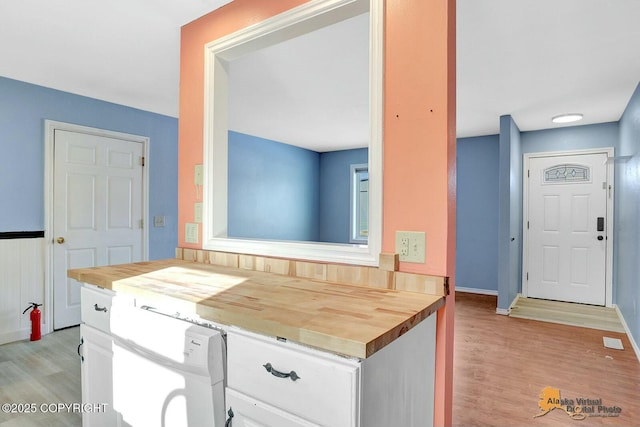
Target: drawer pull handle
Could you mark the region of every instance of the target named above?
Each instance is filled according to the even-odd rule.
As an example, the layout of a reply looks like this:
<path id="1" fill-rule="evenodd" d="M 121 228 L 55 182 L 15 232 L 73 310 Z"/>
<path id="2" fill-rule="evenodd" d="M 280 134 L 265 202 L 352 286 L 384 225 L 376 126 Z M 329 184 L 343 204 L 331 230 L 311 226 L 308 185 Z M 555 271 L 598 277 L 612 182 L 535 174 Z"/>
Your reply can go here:
<path id="1" fill-rule="evenodd" d="M 97 305 L 99 304 L 94 304 L 94 307 L 95 311 L 101 311 L 106 313 L 107 312 L 107 308 L 105 307 L 101 307 Z"/>
<path id="2" fill-rule="evenodd" d="M 226 420 L 225 425 L 224 427 L 232 427 L 232 420 L 234 417 L 234 413 L 231 407 L 230 407 L 228 411 L 228 419 Z"/>
<path id="3" fill-rule="evenodd" d="M 262 366 L 266 369 L 266 371 L 279 378 L 290 378 L 293 382 L 301 378 L 296 374 L 295 370 L 288 373 L 284 373 L 274 369 L 270 363 L 266 363 L 266 364 Z"/>
<path id="4" fill-rule="evenodd" d="M 80 350 L 81 348 L 84 343 L 84 340 L 82 336 L 80 339 L 80 342 L 77 348 L 77 352 L 80 358 L 81 358 L 81 362 L 84 362 L 84 357 L 81 353 Z"/>

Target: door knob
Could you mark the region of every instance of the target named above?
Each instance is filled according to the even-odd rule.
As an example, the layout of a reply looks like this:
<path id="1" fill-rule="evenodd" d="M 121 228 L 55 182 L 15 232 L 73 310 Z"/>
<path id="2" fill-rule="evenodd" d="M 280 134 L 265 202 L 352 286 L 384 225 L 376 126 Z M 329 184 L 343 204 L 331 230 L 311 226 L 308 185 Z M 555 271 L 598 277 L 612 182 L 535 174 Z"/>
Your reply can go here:
<path id="1" fill-rule="evenodd" d="M 58 237 L 56 240 L 58 244 L 61 244 L 65 242 L 65 241 L 64 237 Z"/>
<path id="2" fill-rule="evenodd" d="M 601 241 L 605 238 L 601 235 L 599 235 L 598 237 L 597 235 L 597 240 Z"/>

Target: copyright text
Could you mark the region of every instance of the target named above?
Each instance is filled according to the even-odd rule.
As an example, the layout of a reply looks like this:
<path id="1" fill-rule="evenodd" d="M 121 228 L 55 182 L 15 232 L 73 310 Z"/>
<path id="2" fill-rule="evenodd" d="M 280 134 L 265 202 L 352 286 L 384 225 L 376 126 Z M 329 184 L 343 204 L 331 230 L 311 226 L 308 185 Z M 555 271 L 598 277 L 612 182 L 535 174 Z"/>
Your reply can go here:
<path id="1" fill-rule="evenodd" d="M 4 403 L 0 405 L 0 410 L 2 413 L 13 414 L 40 413 L 96 413 L 105 412 L 107 407 L 107 403 L 43 403 L 39 404 L 35 403 Z"/>

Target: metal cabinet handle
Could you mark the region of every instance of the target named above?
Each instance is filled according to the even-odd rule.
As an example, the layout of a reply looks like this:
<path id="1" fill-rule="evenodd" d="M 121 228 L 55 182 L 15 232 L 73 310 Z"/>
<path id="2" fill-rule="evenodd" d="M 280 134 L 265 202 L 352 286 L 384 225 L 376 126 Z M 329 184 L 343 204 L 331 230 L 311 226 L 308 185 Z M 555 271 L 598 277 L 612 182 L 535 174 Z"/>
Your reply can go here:
<path id="1" fill-rule="evenodd" d="M 232 420 L 234 416 L 234 414 L 231 407 L 230 407 L 228 411 L 228 418 L 225 423 L 225 426 L 223 427 L 232 427 Z"/>
<path id="2" fill-rule="evenodd" d="M 94 307 L 95 311 L 101 311 L 106 313 L 107 312 L 107 308 L 106 307 L 102 307 L 98 306 L 97 302 L 95 305 L 94 303 Z"/>
<path id="3" fill-rule="evenodd" d="M 288 373 L 281 372 L 273 368 L 271 364 L 269 362 L 262 366 L 266 369 L 266 371 L 279 378 L 290 378 L 293 382 L 301 378 L 296 374 L 295 370 Z"/>
<path id="4" fill-rule="evenodd" d="M 84 343 L 83 337 L 80 338 L 80 343 L 77 348 L 77 353 L 81 359 L 81 362 L 84 362 L 84 357 L 80 352 L 80 350 L 82 346 Z"/>

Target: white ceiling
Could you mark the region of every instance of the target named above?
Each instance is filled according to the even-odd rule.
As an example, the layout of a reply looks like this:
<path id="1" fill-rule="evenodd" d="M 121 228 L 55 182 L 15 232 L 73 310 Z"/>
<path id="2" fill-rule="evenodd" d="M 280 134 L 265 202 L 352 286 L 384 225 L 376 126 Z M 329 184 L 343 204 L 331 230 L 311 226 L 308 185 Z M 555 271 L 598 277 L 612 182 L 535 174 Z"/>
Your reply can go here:
<path id="1" fill-rule="evenodd" d="M 640 0 L 458 0 L 457 29 L 457 136 L 464 137 L 499 133 L 499 116 L 510 113 L 522 131 L 559 127 L 551 122 L 551 117 L 564 113 L 578 112 L 584 114 L 584 119 L 577 124 L 618 121 L 640 79 Z"/>
<path id="2" fill-rule="evenodd" d="M 251 53 L 233 61 L 229 66 L 229 128 L 236 131 L 322 152 L 367 146 L 369 138 L 369 83 L 368 72 L 369 14 L 365 13 L 330 26 Z"/>
<path id="3" fill-rule="evenodd" d="M 499 115 L 511 114 L 522 131 L 555 127 L 550 121 L 551 116 L 567 112 L 583 112 L 586 118 L 580 124 L 617 121 L 640 79 L 640 0 L 458 0 L 457 81 L 458 137 L 499 133 Z M 180 26 L 229 2 L 225 0 L 5 0 L 0 2 L 0 75 L 15 79 L 175 117 L 178 113 L 179 58 L 179 32 Z M 333 59 L 321 72 L 358 80 L 353 83 L 309 84 L 321 80 L 310 73 L 321 69 L 306 59 L 297 62 L 309 73 L 296 89 L 286 89 L 284 83 L 296 81 L 281 69 L 270 73 L 277 77 L 277 84 L 258 84 L 258 92 L 272 98 L 275 92 L 283 99 L 293 96 L 314 101 L 305 115 L 313 120 L 307 122 L 298 118 L 291 124 L 277 126 L 302 129 L 322 143 L 322 132 L 335 128 L 334 132 L 355 141 L 365 124 L 358 101 L 348 103 L 342 96 L 361 92 L 355 57 L 345 45 L 344 57 L 332 53 Z M 264 100 L 247 103 L 253 110 L 245 117 L 260 116 L 267 111 L 275 116 L 292 117 L 291 111 L 281 110 Z M 249 123 L 246 119 L 247 133 L 260 134 L 262 125 Z M 275 127 L 275 120 L 263 120 L 265 132 Z M 323 51 L 327 48 L 318 46 L 307 51 Z M 257 82 L 250 81 L 240 87 L 250 87 Z M 254 62 L 253 68 L 267 72 Z"/>
<path id="4" fill-rule="evenodd" d="M 197 18 L 230 2 L 232 0 L 0 0 L 0 76 L 6 77 L 175 117 L 178 115 L 180 27 Z"/>

